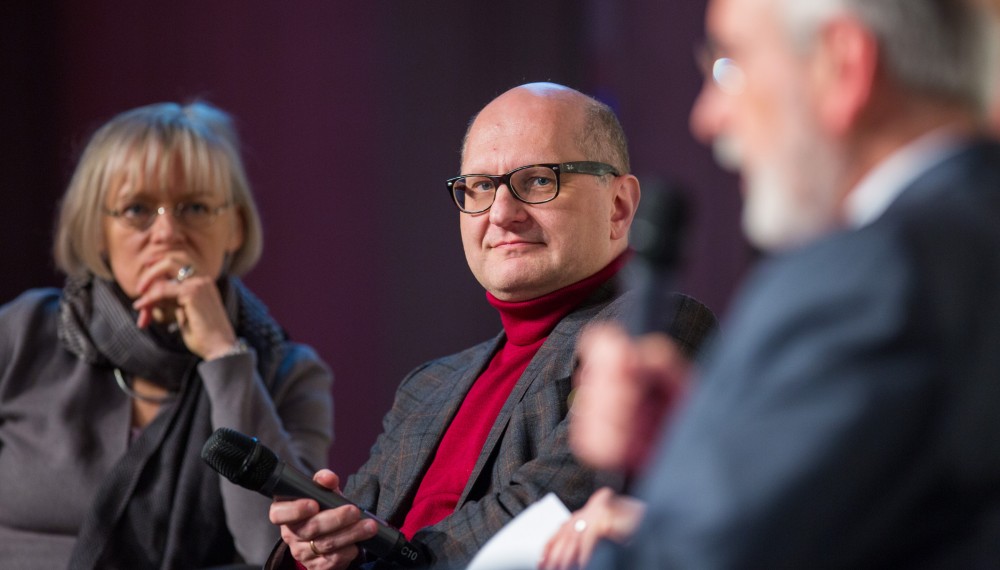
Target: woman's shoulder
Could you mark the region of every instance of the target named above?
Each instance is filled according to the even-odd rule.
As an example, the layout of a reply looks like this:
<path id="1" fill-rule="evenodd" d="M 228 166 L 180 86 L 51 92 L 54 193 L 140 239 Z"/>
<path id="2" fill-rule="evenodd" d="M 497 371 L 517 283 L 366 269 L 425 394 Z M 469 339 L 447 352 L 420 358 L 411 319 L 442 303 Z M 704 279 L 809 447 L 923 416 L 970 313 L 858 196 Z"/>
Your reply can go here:
<path id="1" fill-rule="evenodd" d="M 32 289 L 24 292 L 14 299 L 0 307 L 0 361 L 6 361 L 11 355 L 28 346 L 37 346 L 39 342 L 45 344 L 56 338 L 59 319 L 61 290 L 52 288 Z"/>
<path id="2" fill-rule="evenodd" d="M 284 374 L 292 367 L 306 365 L 319 365 L 328 369 L 327 363 L 319 356 L 317 352 L 312 346 L 303 343 L 286 340 L 282 342 L 279 370 L 279 375 Z"/>
<path id="3" fill-rule="evenodd" d="M 56 288 L 38 288 L 28 290 L 22 293 L 14 299 L 0 307 L 0 326 L 8 326 L 8 323 L 17 324 L 39 318 L 58 314 L 61 297 L 61 290 Z"/>

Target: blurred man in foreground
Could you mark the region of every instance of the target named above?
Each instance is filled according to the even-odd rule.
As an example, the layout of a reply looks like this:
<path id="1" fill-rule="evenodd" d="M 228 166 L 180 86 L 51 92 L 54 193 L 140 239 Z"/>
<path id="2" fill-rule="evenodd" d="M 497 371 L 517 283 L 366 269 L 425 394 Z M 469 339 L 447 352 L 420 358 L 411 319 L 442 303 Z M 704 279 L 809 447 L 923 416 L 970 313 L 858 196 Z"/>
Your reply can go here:
<path id="1" fill-rule="evenodd" d="M 711 0 L 707 15 L 706 83 L 692 112 L 692 129 L 744 174 L 744 228 L 753 243 L 774 254 L 746 284 L 689 400 L 670 425 L 638 490 L 646 511 L 627 545 L 598 548 L 594 568 L 985 567 L 1000 561 L 1000 496 L 1000 333 L 1000 146 L 984 138 L 990 85 L 994 82 L 986 17 L 964 0 Z M 637 346 L 628 342 L 612 356 L 594 349 L 621 332 L 594 330 L 582 347 L 581 383 L 596 369 L 627 387 L 639 375 L 672 378 L 670 369 L 644 365 Z M 581 457 L 597 452 L 576 439 Z M 581 535 L 599 526 L 583 522 Z M 583 409 L 573 419 L 587 422 Z"/>

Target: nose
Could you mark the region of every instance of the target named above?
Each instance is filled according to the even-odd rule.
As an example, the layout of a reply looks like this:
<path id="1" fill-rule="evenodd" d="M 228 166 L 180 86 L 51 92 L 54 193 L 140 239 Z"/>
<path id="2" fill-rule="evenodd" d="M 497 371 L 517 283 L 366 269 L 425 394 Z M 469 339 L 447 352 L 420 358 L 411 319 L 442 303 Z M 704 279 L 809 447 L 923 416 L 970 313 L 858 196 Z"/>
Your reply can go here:
<path id="1" fill-rule="evenodd" d="M 689 119 L 689 127 L 694 137 L 704 144 L 711 144 L 713 140 L 723 132 L 729 111 L 729 100 L 709 78 L 704 83 L 699 94 L 692 107 Z"/>
<path id="2" fill-rule="evenodd" d="M 507 185 L 500 185 L 497 189 L 494 201 L 489 211 L 490 221 L 491 224 L 502 227 L 514 222 L 520 221 L 526 218 L 526 205 L 515 197 L 513 193 Z"/>
<path id="3" fill-rule="evenodd" d="M 163 206 L 159 206 L 156 211 L 156 214 L 150 227 L 152 235 L 154 239 L 166 241 L 173 239 L 180 235 L 181 231 L 180 225 L 173 212 Z"/>

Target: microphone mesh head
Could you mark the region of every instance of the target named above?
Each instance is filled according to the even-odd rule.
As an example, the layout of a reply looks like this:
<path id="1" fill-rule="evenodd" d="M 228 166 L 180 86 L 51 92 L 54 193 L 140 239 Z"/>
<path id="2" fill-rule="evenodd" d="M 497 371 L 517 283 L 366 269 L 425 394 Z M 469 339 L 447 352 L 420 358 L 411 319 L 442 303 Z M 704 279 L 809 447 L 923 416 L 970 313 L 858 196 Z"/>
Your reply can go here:
<path id="1" fill-rule="evenodd" d="M 229 428 L 218 428 L 204 444 L 201 454 L 204 461 L 217 472 L 237 485 L 256 491 L 261 491 L 278 464 L 278 459 L 274 452 L 259 443 L 256 439 Z"/>

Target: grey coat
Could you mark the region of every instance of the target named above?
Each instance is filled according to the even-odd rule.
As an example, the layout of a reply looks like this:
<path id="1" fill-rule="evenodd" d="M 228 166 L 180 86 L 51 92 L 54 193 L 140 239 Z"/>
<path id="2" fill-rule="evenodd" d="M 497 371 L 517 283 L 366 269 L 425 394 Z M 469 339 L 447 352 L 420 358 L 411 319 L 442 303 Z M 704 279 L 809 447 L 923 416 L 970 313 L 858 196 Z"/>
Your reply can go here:
<path id="1" fill-rule="evenodd" d="M 111 369 L 87 364 L 65 349 L 57 340 L 59 290 L 33 290 L 0 308 L 0 559 L 5 567 L 49 569 L 65 567 L 95 492 L 128 450 L 132 403 L 118 387 Z M 198 364 L 203 389 L 211 406 L 211 428 L 226 426 L 257 436 L 280 455 L 310 469 L 324 465 L 332 434 L 331 373 L 310 348 L 288 342 L 286 356 L 277 373 L 276 390 L 269 390 L 258 373 L 254 351 Z M 278 533 L 266 516 L 270 500 L 220 479 L 217 491 L 224 509 L 219 516 L 224 517 L 238 553 L 249 562 L 262 563 Z M 188 436 L 205 440 L 210 432 Z M 208 469 L 204 465 L 191 464 L 190 469 Z M 163 415 L 171 404 L 164 404 Z"/>

